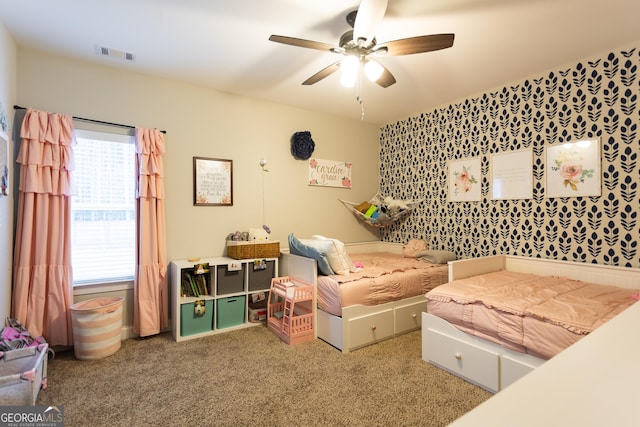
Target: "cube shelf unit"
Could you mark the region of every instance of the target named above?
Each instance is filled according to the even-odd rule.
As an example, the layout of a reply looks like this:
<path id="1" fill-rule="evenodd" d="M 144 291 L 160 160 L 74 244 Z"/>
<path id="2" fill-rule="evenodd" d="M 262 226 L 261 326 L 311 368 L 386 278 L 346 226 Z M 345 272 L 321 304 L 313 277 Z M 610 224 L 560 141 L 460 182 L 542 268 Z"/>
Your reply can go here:
<path id="1" fill-rule="evenodd" d="M 266 311 L 266 305 L 272 279 L 278 275 L 278 258 L 254 259 L 243 259 L 239 260 L 226 257 L 214 257 L 210 258 L 202 258 L 196 261 L 182 260 L 171 261 L 170 266 L 171 296 L 172 300 L 171 325 L 173 337 L 177 342 L 253 326 L 262 324 L 249 316 L 250 310 L 255 313 L 257 309 Z M 209 269 L 199 278 L 206 283 L 206 292 L 202 292 L 199 297 L 185 296 L 183 289 L 183 280 L 194 274 L 195 266 L 201 264 L 209 264 Z M 264 296 L 262 301 L 254 303 L 258 298 Z"/>

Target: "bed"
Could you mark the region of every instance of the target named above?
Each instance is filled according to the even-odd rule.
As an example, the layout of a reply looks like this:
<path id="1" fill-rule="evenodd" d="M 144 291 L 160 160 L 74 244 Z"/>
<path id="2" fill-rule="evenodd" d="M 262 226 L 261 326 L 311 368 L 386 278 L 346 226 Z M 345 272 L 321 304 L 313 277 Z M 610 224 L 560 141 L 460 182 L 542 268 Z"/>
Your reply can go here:
<path id="1" fill-rule="evenodd" d="M 436 286 L 445 283 L 448 277 L 448 266 L 402 257 L 403 245 L 383 242 L 346 244 L 349 254 L 354 263 L 362 263 L 365 269 L 346 275 L 317 275 L 317 260 L 306 257 L 283 252 L 279 261 L 280 274 L 298 278 L 309 283 L 315 284 L 317 293 L 316 328 L 317 337 L 337 348 L 344 353 L 420 328 L 421 324 L 421 313 L 426 310 L 425 293 Z M 401 267 L 386 268 L 392 262 L 400 263 Z"/>
<path id="2" fill-rule="evenodd" d="M 640 270 L 636 269 L 513 256 L 501 255 L 449 262 L 449 282 L 427 293 L 427 310 L 422 315 L 422 358 L 493 392 L 501 390 L 591 332 L 635 303 L 640 282 Z"/>

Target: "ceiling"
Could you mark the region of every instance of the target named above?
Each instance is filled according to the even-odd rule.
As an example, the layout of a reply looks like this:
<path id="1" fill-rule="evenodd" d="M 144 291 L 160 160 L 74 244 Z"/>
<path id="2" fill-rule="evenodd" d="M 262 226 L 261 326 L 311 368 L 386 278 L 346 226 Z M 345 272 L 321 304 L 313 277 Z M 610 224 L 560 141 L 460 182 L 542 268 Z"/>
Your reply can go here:
<path id="1" fill-rule="evenodd" d="M 543 73 L 640 40 L 640 0 L 389 0 L 386 14 L 377 31 L 378 43 L 427 34 L 456 33 L 453 48 L 413 55 L 379 58 L 397 79 L 397 83 L 385 89 L 366 81 L 359 90 L 342 87 L 338 72 L 309 87 L 300 83 L 340 58 L 336 54 L 269 42 L 269 36 L 275 34 L 335 44 L 349 27 L 345 19 L 348 12 L 358 8 L 358 0 L 21 0 L 0 0 L 0 19 L 19 46 L 133 71 L 179 80 L 229 93 L 258 98 L 358 120 L 362 118 L 358 95 L 363 99 L 364 121 L 382 125 L 527 78 L 538 77 Z M 134 54 L 134 62 L 97 55 L 97 47 L 104 47 Z"/>

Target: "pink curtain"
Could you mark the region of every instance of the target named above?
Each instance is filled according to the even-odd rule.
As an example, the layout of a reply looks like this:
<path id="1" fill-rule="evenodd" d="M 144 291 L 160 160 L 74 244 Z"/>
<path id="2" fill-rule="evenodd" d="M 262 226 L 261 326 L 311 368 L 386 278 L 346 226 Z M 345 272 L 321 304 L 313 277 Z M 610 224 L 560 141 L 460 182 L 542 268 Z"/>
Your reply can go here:
<path id="1" fill-rule="evenodd" d="M 137 226 L 137 256 L 134 295 L 134 332 L 142 336 L 155 335 L 169 326 L 168 315 L 168 292 L 164 203 L 163 161 L 162 157 L 165 151 L 164 135 L 158 130 L 136 128 L 136 161 L 137 179 L 136 204 Z"/>
<path id="2" fill-rule="evenodd" d="M 43 335 L 50 345 L 72 345 L 73 341 L 69 308 L 73 300 L 72 268 L 71 263 L 71 202 L 72 186 L 70 172 L 73 168 L 73 147 L 75 143 L 72 117 L 28 109 L 20 131 L 21 143 L 17 161 L 20 165 L 20 174 L 18 194 L 18 206 L 14 260 L 12 316 L 16 318 L 35 336 Z"/>

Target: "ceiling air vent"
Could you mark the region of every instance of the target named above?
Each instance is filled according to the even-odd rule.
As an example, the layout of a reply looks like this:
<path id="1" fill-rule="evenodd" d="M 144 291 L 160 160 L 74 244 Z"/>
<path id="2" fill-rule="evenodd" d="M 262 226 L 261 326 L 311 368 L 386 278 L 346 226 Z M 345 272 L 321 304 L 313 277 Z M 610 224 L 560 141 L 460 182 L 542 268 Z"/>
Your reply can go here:
<path id="1" fill-rule="evenodd" d="M 106 56 L 124 61 L 135 61 L 135 55 L 131 53 L 120 50 L 115 49 L 101 46 L 96 46 L 96 53 L 102 56 Z"/>

